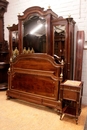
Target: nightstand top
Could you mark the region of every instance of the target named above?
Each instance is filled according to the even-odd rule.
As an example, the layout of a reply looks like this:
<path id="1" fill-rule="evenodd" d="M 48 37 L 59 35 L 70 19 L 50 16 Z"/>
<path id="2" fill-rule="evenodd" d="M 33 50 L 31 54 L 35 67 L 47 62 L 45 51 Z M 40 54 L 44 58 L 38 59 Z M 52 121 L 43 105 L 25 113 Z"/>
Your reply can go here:
<path id="1" fill-rule="evenodd" d="M 79 85 L 83 82 L 79 81 L 71 80 L 65 80 L 67 81 L 63 82 L 63 85 L 67 85 L 74 86 L 81 86 Z"/>

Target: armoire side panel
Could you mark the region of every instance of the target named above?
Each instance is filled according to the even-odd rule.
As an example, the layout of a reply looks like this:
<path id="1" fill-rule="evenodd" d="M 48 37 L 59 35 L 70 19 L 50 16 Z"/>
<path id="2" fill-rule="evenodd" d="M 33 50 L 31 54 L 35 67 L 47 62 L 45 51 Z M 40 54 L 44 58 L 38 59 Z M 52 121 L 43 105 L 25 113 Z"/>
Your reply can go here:
<path id="1" fill-rule="evenodd" d="M 84 31 L 77 31 L 77 35 L 76 44 L 76 53 L 75 66 L 75 71 L 74 80 L 76 80 L 81 81 L 82 71 L 82 66 L 83 54 L 84 40 Z"/>

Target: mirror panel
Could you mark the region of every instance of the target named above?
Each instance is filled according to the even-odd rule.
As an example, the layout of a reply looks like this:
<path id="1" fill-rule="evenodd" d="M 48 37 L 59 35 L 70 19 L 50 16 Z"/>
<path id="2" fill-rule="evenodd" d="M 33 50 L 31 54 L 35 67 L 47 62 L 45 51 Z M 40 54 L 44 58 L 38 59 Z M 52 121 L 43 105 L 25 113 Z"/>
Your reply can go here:
<path id="1" fill-rule="evenodd" d="M 15 48 L 19 49 L 18 44 L 18 31 L 12 31 L 12 49 L 14 52 Z"/>
<path id="2" fill-rule="evenodd" d="M 58 55 L 56 56 L 61 57 L 59 58 L 64 60 L 65 52 L 65 25 L 57 25 L 55 26 L 54 27 L 54 55 Z"/>
<path id="3" fill-rule="evenodd" d="M 33 48 L 33 52 L 38 53 L 45 53 L 46 51 L 46 20 L 44 18 L 37 15 L 31 15 L 33 16 L 29 16 L 23 23 L 23 31 L 24 29 L 23 34 L 23 51 L 24 49 L 29 50 L 31 51 Z"/>
<path id="4" fill-rule="evenodd" d="M 15 48 L 17 50 L 19 50 L 19 42 L 18 29 L 18 24 L 13 24 L 12 26 L 8 26 L 7 28 L 9 31 L 9 56 L 12 57 L 14 52 L 15 52 Z"/>

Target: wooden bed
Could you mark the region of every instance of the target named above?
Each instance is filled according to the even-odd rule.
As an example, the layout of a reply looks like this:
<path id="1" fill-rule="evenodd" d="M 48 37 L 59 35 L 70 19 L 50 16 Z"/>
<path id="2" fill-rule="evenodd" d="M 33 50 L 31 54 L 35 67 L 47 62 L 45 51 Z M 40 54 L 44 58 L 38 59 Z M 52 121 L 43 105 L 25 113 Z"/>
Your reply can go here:
<path id="1" fill-rule="evenodd" d="M 61 109 L 61 103 L 59 99 L 59 95 L 60 83 L 62 81 L 61 72 L 62 74 L 63 65 L 61 64 L 57 64 L 52 56 L 51 56 L 47 54 L 37 53 L 33 53 L 31 54 L 21 54 L 14 59 L 12 60 L 11 58 L 10 67 L 8 73 L 8 84 L 7 97 L 10 98 L 15 98 L 39 104 L 55 108 L 59 110 Z"/>

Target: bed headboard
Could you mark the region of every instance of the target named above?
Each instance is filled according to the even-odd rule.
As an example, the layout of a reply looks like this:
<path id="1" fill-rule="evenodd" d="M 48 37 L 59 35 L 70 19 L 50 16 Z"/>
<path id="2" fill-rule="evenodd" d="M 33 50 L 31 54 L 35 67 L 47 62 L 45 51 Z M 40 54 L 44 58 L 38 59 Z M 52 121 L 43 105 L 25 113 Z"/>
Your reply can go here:
<path id="1" fill-rule="evenodd" d="M 12 69 L 20 69 L 18 70 L 22 69 L 23 70 L 24 69 L 25 70 L 29 69 L 33 71 L 35 70 L 42 71 L 48 71 L 52 72 L 55 76 L 60 77 L 61 65 L 62 64 L 57 64 L 54 59 L 55 58 L 49 55 L 45 54 L 41 53 L 43 54 L 39 53 L 41 54 L 36 53 L 32 53 L 30 54 L 22 54 L 20 55 L 16 58 L 15 58 L 11 64 L 12 65 Z"/>

